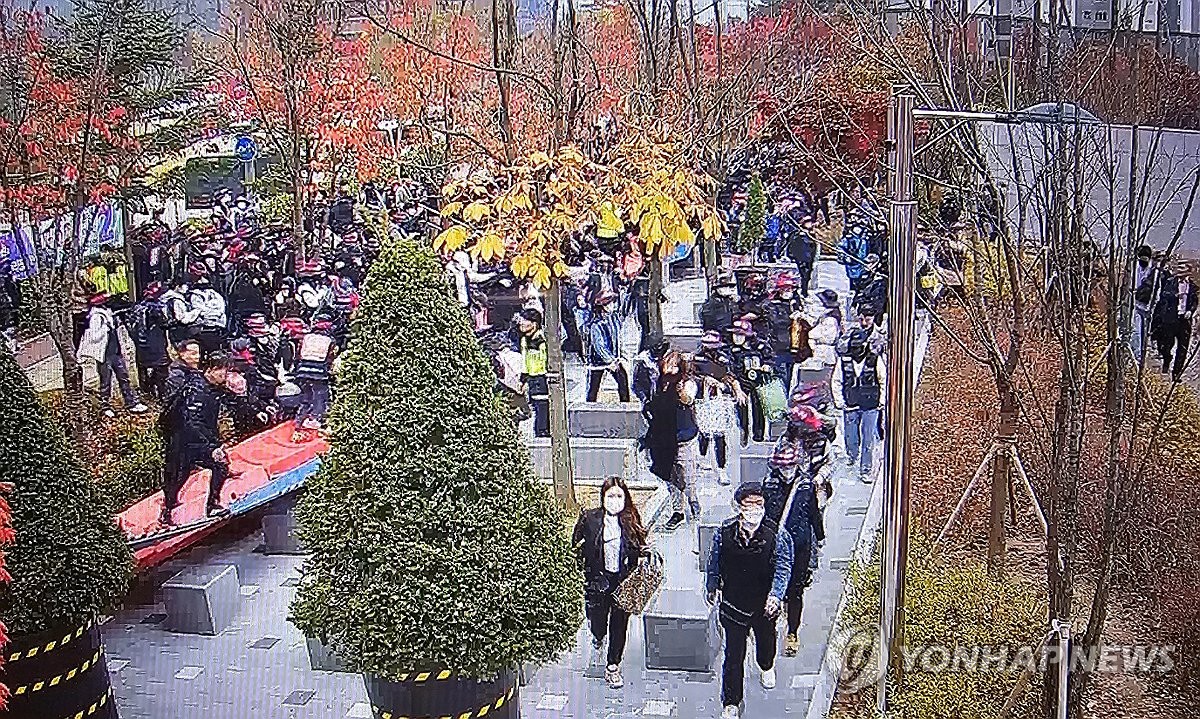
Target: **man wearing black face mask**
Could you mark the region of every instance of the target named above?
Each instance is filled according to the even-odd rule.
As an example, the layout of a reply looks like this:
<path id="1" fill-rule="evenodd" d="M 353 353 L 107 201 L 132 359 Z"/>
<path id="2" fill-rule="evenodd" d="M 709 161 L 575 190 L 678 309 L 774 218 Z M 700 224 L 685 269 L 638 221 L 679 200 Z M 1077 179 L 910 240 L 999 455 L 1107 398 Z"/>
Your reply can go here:
<path id="1" fill-rule="evenodd" d="M 762 483 L 748 482 L 738 487 L 734 497 L 739 507 L 739 517 L 726 522 L 714 536 L 706 571 L 707 601 L 716 604 L 720 592 L 720 619 L 725 636 L 721 697 L 723 708 L 722 719 L 738 719 L 744 690 L 745 658 L 749 633 L 755 634 L 756 662 L 761 670 L 760 683 L 766 690 L 775 688 L 776 622 L 789 583 L 793 560 L 793 547 L 788 531 L 777 532 L 772 523 L 763 521 L 766 512 Z"/>
<path id="2" fill-rule="evenodd" d="M 867 338 L 863 332 L 855 331 L 850 336 L 845 353 L 839 359 L 839 366 L 834 368 L 832 379 L 832 392 L 835 406 L 844 411 L 846 448 L 850 465 L 857 469 L 861 480 L 868 483 L 872 481 L 875 448 L 879 438 L 882 388 L 886 383 L 885 367 L 882 359 L 869 348 Z"/>
<path id="3" fill-rule="evenodd" d="M 1134 291 L 1134 309 L 1131 348 L 1135 360 L 1140 364 L 1143 359 L 1143 352 L 1148 338 L 1153 309 L 1159 293 L 1162 273 L 1153 261 L 1153 251 L 1148 245 L 1142 245 L 1137 252 L 1137 261 L 1134 271 L 1133 285 Z"/>

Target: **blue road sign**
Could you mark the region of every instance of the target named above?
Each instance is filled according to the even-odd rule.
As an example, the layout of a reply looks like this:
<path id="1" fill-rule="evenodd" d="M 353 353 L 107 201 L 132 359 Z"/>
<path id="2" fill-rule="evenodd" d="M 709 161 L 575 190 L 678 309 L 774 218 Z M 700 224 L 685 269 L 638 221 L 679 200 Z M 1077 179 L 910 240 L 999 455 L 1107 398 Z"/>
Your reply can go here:
<path id="1" fill-rule="evenodd" d="M 251 162 L 256 158 L 258 150 L 255 141 L 250 136 L 240 136 L 236 142 L 235 153 L 239 160 L 246 162 Z"/>

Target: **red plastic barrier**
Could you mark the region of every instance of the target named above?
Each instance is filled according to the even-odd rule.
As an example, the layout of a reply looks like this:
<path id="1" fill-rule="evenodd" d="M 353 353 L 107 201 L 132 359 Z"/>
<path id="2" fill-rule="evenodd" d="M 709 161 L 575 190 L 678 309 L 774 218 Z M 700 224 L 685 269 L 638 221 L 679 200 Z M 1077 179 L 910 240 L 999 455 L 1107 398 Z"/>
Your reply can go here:
<path id="1" fill-rule="evenodd" d="M 221 503 L 226 505 L 237 498 L 264 486 L 273 478 L 295 469 L 328 451 L 328 444 L 318 437 L 302 443 L 292 443 L 293 423 L 287 422 L 249 438 L 229 449 L 231 474 L 222 491 Z M 120 513 L 116 520 L 131 542 L 166 530 L 159 520 L 163 505 L 163 493 L 159 491 Z M 202 522 L 205 516 L 209 478 L 207 469 L 193 472 L 180 493 L 180 506 L 175 509 L 173 518 L 179 526 Z M 135 551 L 135 559 L 139 569 L 156 565 L 203 538 L 221 525 L 216 523 L 162 541 Z"/>

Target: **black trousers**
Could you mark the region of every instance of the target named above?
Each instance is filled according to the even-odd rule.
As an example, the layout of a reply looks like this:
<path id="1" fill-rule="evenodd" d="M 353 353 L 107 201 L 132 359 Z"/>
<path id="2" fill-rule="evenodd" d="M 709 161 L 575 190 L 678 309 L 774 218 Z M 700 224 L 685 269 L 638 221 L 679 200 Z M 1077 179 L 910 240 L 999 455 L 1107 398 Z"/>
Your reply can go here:
<path id="1" fill-rule="evenodd" d="M 801 617 L 803 605 L 803 588 L 793 596 L 789 596 L 786 603 L 787 611 L 787 632 L 790 636 L 796 634 L 801 624 Z"/>
<path id="2" fill-rule="evenodd" d="M 809 289 L 813 267 L 813 262 L 804 263 L 797 261 L 797 272 L 799 280 L 799 289 L 801 296 L 807 297 L 809 293 Z"/>
<path id="3" fill-rule="evenodd" d="M 587 596 L 586 612 L 592 634 L 598 640 L 603 640 L 607 636 L 609 640 L 606 661 L 607 665 L 620 665 L 626 644 L 629 614 L 613 601 L 611 590 L 601 594 Z M 618 585 L 617 574 L 608 574 L 610 586 L 614 588 Z"/>
<path id="4" fill-rule="evenodd" d="M 741 439 L 743 447 L 747 444 L 751 436 L 751 428 L 754 441 L 761 442 L 765 440 L 766 426 L 765 413 L 755 390 L 751 387 L 745 404 L 739 404 L 737 408 L 741 433 Z"/>
<path id="5" fill-rule="evenodd" d="M 723 706 L 739 705 L 743 701 L 744 689 L 745 662 L 749 632 L 753 631 L 755 638 L 756 662 L 761 669 L 766 670 L 773 668 L 776 652 L 777 635 L 775 618 L 766 617 L 760 608 L 753 616 L 748 626 L 743 626 L 722 617 L 721 621 L 725 636 L 725 649 L 722 673 L 722 685 L 721 694 Z"/>
<path id="6" fill-rule="evenodd" d="M 605 371 L 612 372 L 618 386 L 619 402 L 630 402 L 630 387 L 629 378 L 624 366 L 618 363 L 612 370 L 598 369 L 593 369 L 589 371 L 587 390 L 587 402 L 597 402 L 600 387 Z"/>
<path id="7" fill-rule="evenodd" d="M 716 463 L 719 468 L 725 469 L 727 460 L 727 441 L 724 434 L 718 434 L 713 436 L 712 441 L 715 446 Z M 702 433 L 699 436 L 699 451 L 702 456 L 707 456 L 710 442 L 709 436 Z"/>
<path id="8" fill-rule="evenodd" d="M 543 375 L 527 377 L 528 398 L 534 417 L 534 432 L 536 437 L 549 437 L 550 433 L 549 424 L 549 407 L 548 384 L 547 378 Z"/>
<path id="9" fill-rule="evenodd" d="M 178 496 L 193 470 L 197 467 L 210 470 L 210 477 L 207 504 L 210 508 L 219 504 L 221 491 L 228 476 L 228 464 L 217 462 L 212 456 L 212 450 L 208 448 L 183 445 L 172 442 L 168 445 L 168 453 L 165 465 L 164 490 L 164 508 L 170 511 L 179 505 Z"/>
<path id="10" fill-rule="evenodd" d="M 1162 369 L 1164 373 L 1170 372 L 1176 377 L 1181 375 L 1186 363 L 1186 358 L 1192 330 L 1191 322 L 1185 318 L 1181 318 L 1172 325 L 1156 328 L 1155 336 L 1159 353 L 1162 363 Z M 1172 368 L 1172 354 L 1174 359 Z"/>

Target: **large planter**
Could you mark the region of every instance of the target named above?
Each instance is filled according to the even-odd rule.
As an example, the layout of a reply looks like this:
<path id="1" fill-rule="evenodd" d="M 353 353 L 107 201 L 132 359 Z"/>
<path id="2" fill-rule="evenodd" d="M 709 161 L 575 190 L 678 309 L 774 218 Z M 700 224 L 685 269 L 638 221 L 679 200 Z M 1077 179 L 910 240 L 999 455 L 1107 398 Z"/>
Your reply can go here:
<path id="1" fill-rule="evenodd" d="M 366 689 L 375 719 L 397 719 L 409 717 L 486 717 L 490 719 L 520 719 L 518 676 L 516 670 L 506 671 L 493 681 L 485 682 L 460 677 L 455 673 L 443 670 L 420 672 L 404 676 L 400 682 L 364 675 Z"/>
<path id="2" fill-rule="evenodd" d="M 111 690 L 99 627 L 94 622 L 71 629 L 67 628 L 14 638 L 5 648 L 4 680 L 12 694 L 7 712 L 0 712 L 0 717 L 15 719 L 73 719 L 77 717 L 96 719 L 117 719 L 118 713 Z"/>

